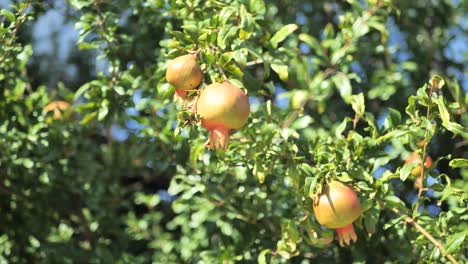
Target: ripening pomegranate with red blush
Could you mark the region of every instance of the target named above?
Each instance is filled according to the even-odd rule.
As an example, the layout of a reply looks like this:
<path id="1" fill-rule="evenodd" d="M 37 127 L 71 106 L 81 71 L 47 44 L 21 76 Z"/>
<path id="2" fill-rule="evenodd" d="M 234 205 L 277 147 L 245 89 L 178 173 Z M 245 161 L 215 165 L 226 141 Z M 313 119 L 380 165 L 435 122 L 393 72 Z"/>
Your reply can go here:
<path id="1" fill-rule="evenodd" d="M 180 56 L 168 62 L 166 70 L 166 77 L 167 81 L 175 87 L 175 92 L 174 99 L 177 100 L 182 99 L 180 100 L 184 101 L 187 95 L 187 91 L 196 89 L 200 85 L 203 75 L 199 64 L 196 59 L 196 54 L 189 54 L 187 55 Z"/>
<path id="2" fill-rule="evenodd" d="M 250 106 L 248 96 L 238 87 L 228 82 L 221 83 L 215 83 L 208 86 L 201 92 L 196 104 L 197 113 L 202 117 L 201 125 L 210 131 L 210 135 L 208 140 L 205 145 L 210 149 L 220 149 L 225 150 L 227 146 L 230 131 L 241 128 L 247 123 L 250 112 Z"/>
<path id="3" fill-rule="evenodd" d="M 356 242 L 357 238 L 352 223 L 361 215 L 361 206 L 357 195 L 352 188 L 337 181 L 331 181 L 331 182 L 323 186 L 322 193 L 316 196 L 313 200 L 313 209 L 316 218 L 319 223 L 327 228 L 336 229 L 340 246 L 344 244 L 349 245 L 351 240 Z"/>

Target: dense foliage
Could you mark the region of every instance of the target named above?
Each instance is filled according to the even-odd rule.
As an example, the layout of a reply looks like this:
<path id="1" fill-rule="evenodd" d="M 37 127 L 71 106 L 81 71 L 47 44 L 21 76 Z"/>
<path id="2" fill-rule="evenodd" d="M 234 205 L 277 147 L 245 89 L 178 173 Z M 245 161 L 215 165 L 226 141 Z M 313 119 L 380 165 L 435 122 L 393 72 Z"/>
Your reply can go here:
<path id="1" fill-rule="evenodd" d="M 104 0 L 26 1 L 1 1 L 0 22 L 0 263 L 385 263 L 466 263 L 468 254 L 467 239 L 468 144 L 467 81 L 467 6 L 465 1 L 387 0 L 308 1 L 218 0 Z M 213 83 L 228 82 L 246 91 L 250 101 L 250 116 L 247 124 L 232 133 L 226 149 L 209 150 L 204 145 L 210 133 L 201 126 L 202 117 L 193 108 L 199 90 L 189 91 L 186 102 L 173 101 L 175 88 L 166 81 L 166 67 L 171 59 L 194 53 L 204 74 L 200 90 Z M 357 193 L 362 209 L 359 218 L 353 224 L 358 240 L 347 247 L 340 247 L 334 230 L 321 226 L 315 218 L 312 203 L 328 181 L 344 182 Z M 59 109 L 58 114 L 43 108 L 56 99 L 70 102 L 71 109 Z M 405 160 L 416 152 L 421 162 L 431 155 L 432 161 L 428 168 Z M 420 174 L 411 173 L 419 165 Z"/>

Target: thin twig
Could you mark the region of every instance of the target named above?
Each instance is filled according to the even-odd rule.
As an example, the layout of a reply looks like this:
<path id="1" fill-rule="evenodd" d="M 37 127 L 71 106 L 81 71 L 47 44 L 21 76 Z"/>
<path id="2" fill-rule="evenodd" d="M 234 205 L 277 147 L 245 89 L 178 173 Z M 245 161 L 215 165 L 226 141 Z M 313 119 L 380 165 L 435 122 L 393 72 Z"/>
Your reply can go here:
<path id="1" fill-rule="evenodd" d="M 415 211 L 416 212 L 418 211 L 419 205 L 419 201 L 422 195 L 422 193 L 424 189 L 424 179 L 425 165 L 427 146 L 428 144 L 427 139 L 426 141 L 429 132 L 426 129 L 424 140 L 423 150 L 421 162 L 421 172 L 419 177 L 420 179 L 420 183 L 418 187 L 418 200 L 416 204 Z M 431 108 L 431 104 L 429 104 L 427 108 L 426 115 L 426 119 L 429 120 L 430 116 Z M 434 88 L 431 83 L 430 87 L 429 96 L 429 100 L 431 100 L 431 97 L 433 92 L 433 88 Z"/>
<path id="2" fill-rule="evenodd" d="M 359 117 L 358 113 L 356 111 L 353 121 L 353 130 L 355 130 L 357 126 L 357 122 L 358 123 L 360 118 Z"/>
<path id="3" fill-rule="evenodd" d="M 198 48 L 197 50 L 188 50 L 188 53 L 193 55 L 198 56 L 198 55 L 202 50 L 202 48 Z"/>
<path id="4" fill-rule="evenodd" d="M 115 52 L 116 52 L 115 45 L 113 41 L 108 38 L 110 34 L 107 29 L 106 19 L 102 13 L 101 9 L 99 5 L 100 4 L 98 0 L 95 0 L 93 3 L 95 9 L 98 16 L 97 24 L 98 24 L 101 29 L 103 33 L 101 35 L 106 43 L 110 51 Z M 112 68 L 110 75 L 111 73 L 111 79 L 110 88 L 112 89 L 115 84 L 120 79 L 120 75 L 117 72 L 117 68 L 115 62 L 115 60 L 111 60 Z"/>
<path id="5" fill-rule="evenodd" d="M 251 66 L 259 64 L 262 64 L 263 62 L 263 60 L 261 59 L 255 59 L 257 60 L 247 62 L 246 65 L 247 66 Z"/>
<path id="6" fill-rule="evenodd" d="M 301 103 L 298 109 L 294 112 L 292 116 L 285 121 L 281 126 L 281 128 L 285 128 L 289 126 L 298 116 L 301 112 L 302 113 L 307 102 L 312 99 L 312 96 L 309 96 Z M 322 78 L 325 79 L 331 74 L 335 72 L 335 71 L 333 68 L 329 67 L 324 72 Z"/>
<path id="7" fill-rule="evenodd" d="M 310 96 L 303 100 L 303 101 L 297 110 L 281 125 L 281 129 L 282 127 L 283 129 L 287 127 L 298 117 L 300 113 L 302 113 L 307 102 L 313 98 Z"/>
<path id="8" fill-rule="evenodd" d="M 444 256 L 448 258 L 452 263 L 457 264 L 459 263 L 451 254 L 447 253 L 442 244 L 431 235 L 427 230 L 417 223 L 414 219 L 403 213 L 397 209 L 393 208 L 389 208 L 390 210 L 399 215 L 403 217 L 403 220 L 407 223 L 412 225 L 413 226 L 432 243 L 438 248 L 440 249 Z"/>
<path id="9" fill-rule="evenodd" d="M 459 148 L 464 146 L 468 144 L 468 140 L 464 140 L 464 141 L 459 142 L 455 144 L 454 148 Z"/>
<path id="10" fill-rule="evenodd" d="M 107 43 L 110 49 L 113 45 L 112 41 L 107 38 L 108 33 L 107 28 L 105 17 L 103 15 L 99 5 L 100 4 L 98 0 L 95 0 L 93 3 L 95 9 L 97 13 L 99 20 L 98 18 L 97 23 L 105 34 L 103 35 L 104 39 Z"/>

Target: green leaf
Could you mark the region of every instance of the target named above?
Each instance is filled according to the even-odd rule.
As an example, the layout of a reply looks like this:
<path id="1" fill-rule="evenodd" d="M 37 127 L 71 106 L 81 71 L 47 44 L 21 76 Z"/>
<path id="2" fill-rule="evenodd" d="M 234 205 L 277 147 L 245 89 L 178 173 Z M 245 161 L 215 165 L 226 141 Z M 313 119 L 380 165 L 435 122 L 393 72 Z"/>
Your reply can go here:
<path id="1" fill-rule="evenodd" d="M 217 64 L 223 68 L 233 59 L 233 53 L 231 52 L 225 52 L 227 53 L 223 53 L 218 60 Z"/>
<path id="2" fill-rule="evenodd" d="M 439 110 L 439 113 L 442 120 L 442 122 L 449 122 L 450 120 L 450 115 L 446 107 L 446 105 L 443 97 L 441 96 L 440 96 L 433 100 L 437 105 Z"/>
<path id="3" fill-rule="evenodd" d="M 116 93 L 122 96 L 123 95 L 125 94 L 125 89 L 121 86 L 114 86 L 113 88 Z"/>
<path id="4" fill-rule="evenodd" d="M 14 14 L 8 10 L 4 9 L 1 9 L 0 12 L 0 16 L 4 16 L 9 20 L 14 23 L 15 21 L 16 23 L 16 18 Z"/>
<path id="5" fill-rule="evenodd" d="M 198 39 L 199 33 L 199 29 L 196 25 L 192 24 L 186 24 L 181 27 L 183 28 L 185 33 L 190 36 L 191 39 L 194 40 Z"/>
<path id="6" fill-rule="evenodd" d="M 226 73 L 229 73 L 229 76 L 239 79 L 242 79 L 244 72 L 235 64 L 229 64 L 229 65 L 224 68 L 226 69 L 224 69 Z"/>
<path id="7" fill-rule="evenodd" d="M 298 118 L 292 123 L 290 127 L 294 129 L 303 129 L 307 127 L 314 122 L 314 119 L 308 115 L 305 115 Z"/>
<path id="8" fill-rule="evenodd" d="M 236 11 L 234 7 L 230 6 L 226 6 L 220 11 L 219 16 L 219 20 L 221 25 L 224 26 L 227 22 L 232 16 Z"/>
<path id="9" fill-rule="evenodd" d="M 246 66 L 247 60 L 248 50 L 246 49 L 240 49 L 233 52 L 232 51 L 232 56 L 239 66 L 243 68 Z"/>
<path id="10" fill-rule="evenodd" d="M 402 221 L 403 217 L 402 215 L 401 217 L 397 217 L 390 220 L 386 223 L 385 224 L 383 227 L 384 230 L 386 230 L 394 226 L 400 222 Z"/>
<path id="11" fill-rule="evenodd" d="M 400 170 L 400 180 L 402 181 L 404 181 L 411 175 L 411 171 L 419 164 L 411 163 L 407 163 L 409 164 L 405 164 Z"/>
<path id="12" fill-rule="evenodd" d="M 449 162 L 449 166 L 453 168 L 461 168 L 468 167 L 468 159 L 457 158 L 459 159 L 454 159 Z"/>
<path id="13" fill-rule="evenodd" d="M 338 137 L 342 137 L 342 134 L 345 130 L 346 129 L 348 120 L 346 119 L 344 119 L 336 128 L 335 133 L 335 135 L 338 139 Z"/>
<path id="14" fill-rule="evenodd" d="M 238 27 L 234 26 L 230 26 L 232 27 L 225 27 L 221 28 L 217 38 L 217 44 L 220 48 L 225 49 L 231 44 L 232 40 L 236 37 L 238 29 Z"/>
<path id="15" fill-rule="evenodd" d="M 236 86 L 240 88 L 245 88 L 244 84 L 239 80 L 237 79 L 229 79 L 229 81 L 230 83 L 235 85 Z"/>
<path id="16" fill-rule="evenodd" d="M 78 9 L 81 9 L 92 4 L 93 0 L 70 0 L 70 4 Z"/>
<path id="17" fill-rule="evenodd" d="M 176 38 L 178 40 L 185 40 L 186 38 L 185 34 L 183 32 L 179 31 L 169 31 L 169 34 Z"/>
<path id="18" fill-rule="evenodd" d="M 283 81 L 287 81 L 288 79 L 288 66 L 283 64 L 278 64 L 272 63 L 271 66 L 272 69 L 278 74 L 280 79 Z"/>
<path id="19" fill-rule="evenodd" d="M 257 178 L 260 184 L 264 183 L 266 175 L 267 168 L 266 167 L 262 162 L 258 160 L 254 165 L 253 169 L 253 173 Z"/>
<path id="20" fill-rule="evenodd" d="M 392 208 L 392 207 L 398 209 L 405 209 L 406 207 L 404 203 L 401 199 L 396 196 L 392 195 L 385 197 L 385 202 L 386 202 L 385 206 Z"/>
<path id="21" fill-rule="evenodd" d="M 263 14 L 267 11 L 266 10 L 265 4 L 263 0 L 250 0 L 249 3 L 249 8 L 250 12 L 259 14 Z"/>
<path id="22" fill-rule="evenodd" d="M 441 124 L 448 130 L 455 134 L 461 135 L 463 138 L 467 139 L 468 137 L 468 129 L 464 127 L 457 123 L 451 122 L 446 122 Z"/>
<path id="23" fill-rule="evenodd" d="M 347 54 L 350 50 L 350 48 L 346 46 L 341 48 L 340 48 L 336 50 L 332 53 L 331 58 L 330 60 L 333 65 L 337 65 Z"/>
<path id="24" fill-rule="evenodd" d="M 254 24 L 253 19 L 251 14 L 247 13 L 247 11 L 244 5 L 241 5 L 240 12 L 239 10 L 241 20 L 240 23 L 240 28 L 239 37 L 241 40 L 248 39 L 251 35 L 253 31 L 254 27 Z"/>
<path id="25" fill-rule="evenodd" d="M 363 93 L 359 93 L 359 94 L 351 96 L 351 104 L 353 109 L 360 118 L 364 113 L 365 109 L 365 107 L 364 97 Z"/>
<path id="26" fill-rule="evenodd" d="M 352 28 L 356 38 L 358 38 L 368 33 L 369 32 L 368 19 L 363 17 L 358 17 L 353 24 Z"/>
<path id="27" fill-rule="evenodd" d="M 414 96 L 410 96 L 408 99 L 408 104 L 406 108 L 405 109 L 406 113 L 410 116 L 413 122 L 419 121 L 419 116 L 418 112 L 416 108 L 416 97 Z"/>
<path id="28" fill-rule="evenodd" d="M 379 83 L 372 87 L 367 94 L 368 99 L 374 99 L 378 98 L 384 101 L 387 101 L 397 90 L 398 89 L 394 85 L 386 83 Z"/>
<path id="29" fill-rule="evenodd" d="M 385 118 L 383 126 L 385 129 L 389 129 L 393 128 L 397 126 L 401 123 L 401 114 L 398 110 L 391 108 L 389 108 L 388 111 L 388 116 Z"/>
<path id="30" fill-rule="evenodd" d="M 34 161 L 29 158 L 20 158 L 13 161 L 14 164 L 23 165 L 24 167 L 29 169 L 33 167 L 34 165 Z"/>
<path id="31" fill-rule="evenodd" d="M 299 36 L 299 40 L 303 41 L 305 43 L 310 47 L 316 52 L 318 53 L 320 52 L 321 54 L 321 50 L 322 50 L 319 42 L 317 39 L 307 34 L 303 33 L 302 32 Z"/>
<path id="32" fill-rule="evenodd" d="M 346 74 L 342 73 L 341 74 L 337 74 L 332 77 L 332 80 L 339 92 L 341 96 L 346 103 L 349 103 L 351 99 L 352 89 L 350 80 Z"/>
<path id="33" fill-rule="evenodd" d="M 90 113 L 84 116 L 82 120 L 80 122 L 81 125 L 85 125 L 95 118 L 96 117 L 98 113 L 97 112 L 93 112 L 91 113 Z"/>
<path id="34" fill-rule="evenodd" d="M 257 260 L 258 262 L 258 264 L 264 264 L 268 263 L 266 261 L 266 255 L 270 253 L 272 251 L 269 249 L 265 249 L 261 251 L 259 255 Z"/>
<path id="35" fill-rule="evenodd" d="M 90 82 L 89 82 L 82 85 L 75 93 L 74 98 L 75 100 L 79 99 L 79 97 L 86 93 L 91 87 L 96 86 L 100 86 L 101 84 L 101 82 L 97 80 L 95 80 Z"/>
<path id="36" fill-rule="evenodd" d="M 335 32 L 334 27 L 332 23 L 327 23 L 323 31 L 323 33 L 325 37 L 325 39 L 334 39 L 335 35 Z"/>
<path id="37" fill-rule="evenodd" d="M 274 34 L 270 41 L 271 44 L 273 48 L 277 48 L 279 43 L 284 40 L 292 33 L 299 28 L 298 27 L 296 24 L 289 24 L 284 26 L 279 30 L 279 31 Z"/>
<path id="38" fill-rule="evenodd" d="M 430 106 L 432 103 L 430 98 L 429 97 L 427 90 L 428 89 L 427 85 L 424 85 L 424 86 L 418 89 L 417 92 L 416 99 L 417 97 L 417 103 L 426 107 Z"/>
<path id="39" fill-rule="evenodd" d="M 96 49 L 99 47 L 96 43 L 92 43 L 82 42 L 83 43 L 79 43 L 78 46 L 79 50 L 83 50 Z"/>
<path id="40" fill-rule="evenodd" d="M 311 198 L 315 195 L 317 184 L 318 177 L 307 177 L 305 180 L 304 187 L 304 191 L 303 189 L 304 194 L 306 194 Z"/>
<path id="41" fill-rule="evenodd" d="M 99 112 L 97 117 L 99 121 L 101 121 L 106 117 L 109 112 L 109 109 L 107 104 L 105 103 L 104 102 L 108 101 L 106 100 L 105 99 L 101 105 L 101 109 L 100 107 Z"/>
<path id="42" fill-rule="evenodd" d="M 457 233 L 451 236 L 445 244 L 445 249 L 444 256 L 453 252 L 459 249 L 465 240 L 467 233 L 466 231 L 462 231 L 464 232 Z"/>

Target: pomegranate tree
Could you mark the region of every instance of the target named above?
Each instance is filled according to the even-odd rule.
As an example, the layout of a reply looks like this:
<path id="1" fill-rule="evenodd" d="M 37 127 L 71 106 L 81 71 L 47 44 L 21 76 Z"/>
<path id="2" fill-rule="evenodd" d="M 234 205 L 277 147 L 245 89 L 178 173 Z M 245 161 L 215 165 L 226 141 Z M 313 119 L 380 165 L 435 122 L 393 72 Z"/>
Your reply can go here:
<path id="1" fill-rule="evenodd" d="M 185 100 L 188 90 L 194 90 L 200 85 L 203 75 L 195 54 L 189 54 L 187 55 L 180 56 L 170 61 L 169 62 L 166 69 L 166 78 L 169 83 L 175 87 L 175 94 L 174 99 L 177 100 L 180 98 L 181 100 Z"/>
<path id="2" fill-rule="evenodd" d="M 352 223 L 361 215 L 361 206 L 357 195 L 352 188 L 337 181 L 332 181 L 329 183 L 324 185 L 321 193 L 313 198 L 313 208 L 316 219 L 322 225 L 328 228 L 336 229 L 338 235 L 338 239 L 341 246 L 345 243 L 345 244 L 349 245 L 351 240 L 356 241 L 357 239 Z"/>
<path id="3" fill-rule="evenodd" d="M 231 130 L 238 129 L 244 126 L 248 119 L 250 112 L 250 107 L 248 97 L 240 88 L 228 82 L 221 83 L 215 83 L 208 86 L 201 92 L 196 104 L 197 113 L 201 116 L 201 125 L 210 131 L 210 135 L 208 141 L 204 144 L 210 149 L 220 149 L 225 150 L 229 139 L 229 134 Z"/>

